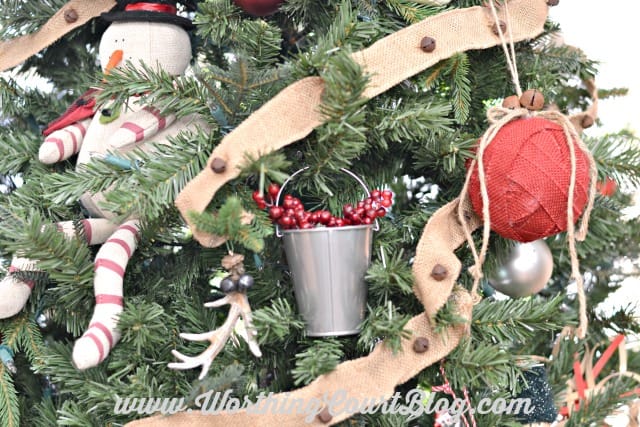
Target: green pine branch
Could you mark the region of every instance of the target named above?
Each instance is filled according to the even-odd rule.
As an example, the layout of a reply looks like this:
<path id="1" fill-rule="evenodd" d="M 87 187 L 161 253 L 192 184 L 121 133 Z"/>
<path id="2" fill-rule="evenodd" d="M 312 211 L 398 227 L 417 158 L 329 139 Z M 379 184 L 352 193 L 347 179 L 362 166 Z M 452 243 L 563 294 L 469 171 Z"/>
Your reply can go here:
<path id="1" fill-rule="evenodd" d="M 517 380 L 521 373 L 521 369 L 517 365 L 517 356 L 500 344 L 492 344 L 485 342 L 477 343 L 469 339 L 464 339 L 449 355 L 446 360 L 445 369 L 450 382 L 454 389 L 461 389 L 465 387 L 472 389 L 479 388 L 493 388 L 515 390 L 517 386 Z"/>
<path id="2" fill-rule="evenodd" d="M 358 344 L 359 348 L 371 351 L 380 340 L 384 340 L 385 345 L 395 353 L 399 351 L 401 346 L 402 340 L 410 338 L 411 332 L 405 329 L 406 323 L 410 320 L 410 316 L 400 313 L 390 300 L 385 305 L 381 305 L 376 307 L 369 307 L 369 313 L 362 324 Z"/>
<path id="3" fill-rule="evenodd" d="M 516 342 L 525 342 L 540 334 L 547 333 L 551 339 L 553 331 L 559 331 L 564 326 L 571 323 L 569 317 L 560 310 L 564 299 L 564 295 L 559 295 L 547 301 L 543 301 L 535 297 L 502 301 L 493 301 L 486 299 L 474 306 L 473 318 L 471 325 L 474 339 L 488 343 L 496 342 L 510 344 Z"/>
<path id="4" fill-rule="evenodd" d="M 297 354 L 295 367 L 291 372 L 296 386 L 304 385 L 308 384 L 317 377 L 333 370 L 341 360 L 344 355 L 341 342 L 335 338 L 325 338 L 327 339 L 313 341 L 307 349 Z"/>
<path id="5" fill-rule="evenodd" d="M 221 236 L 225 236 L 229 239 L 242 245 L 253 252 L 261 252 L 264 247 L 264 238 L 267 233 L 272 233 L 272 227 L 266 227 L 264 224 L 266 219 L 264 214 L 257 216 L 264 225 L 249 225 L 242 223 L 243 212 L 241 200 L 235 196 L 229 196 L 220 208 L 215 216 L 208 212 L 203 213 L 189 212 L 188 214 L 195 227 L 199 230 Z"/>
<path id="6" fill-rule="evenodd" d="M 437 14 L 443 11 L 444 7 L 440 6 L 431 5 L 426 2 L 420 1 L 396 0 L 386 0 L 385 4 L 389 9 L 403 18 L 407 23 L 412 24 L 419 22 L 429 17 Z"/>
<path id="7" fill-rule="evenodd" d="M 357 158 L 367 148 L 366 127 L 367 114 L 365 106 L 366 100 L 362 98 L 362 94 L 368 82 L 368 77 L 362 73 L 362 68 L 344 53 L 336 53 L 329 61 L 322 75 L 326 85 L 320 110 L 326 121 L 317 131 L 317 142 L 312 150 L 308 149 L 309 153 L 308 161 L 311 166 L 311 171 L 315 176 L 315 185 L 319 188 L 324 188 L 326 192 L 332 193 L 326 186 L 326 179 L 319 174 L 325 171 L 338 171 L 340 167 L 348 167 L 353 159 Z"/>
<path id="8" fill-rule="evenodd" d="M 110 108 L 117 108 L 127 102 L 131 96 L 141 96 L 139 102 L 143 105 L 150 105 L 160 110 L 161 114 L 175 113 L 177 117 L 183 117 L 194 114 L 209 116 L 209 108 L 207 100 L 207 92 L 205 87 L 192 77 L 180 76 L 173 76 L 163 70 L 158 69 L 146 64 L 134 64 L 127 62 L 124 66 L 116 68 L 103 78 L 97 86 L 102 89 L 98 96 L 98 103 L 103 104 L 110 101 Z"/>
<path id="9" fill-rule="evenodd" d="M 20 427 L 20 410 L 17 393 L 15 388 L 14 381 L 4 364 L 0 363 L 0 425 L 7 427 Z"/>
<path id="10" fill-rule="evenodd" d="M 369 285 L 370 299 L 372 298 L 380 304 L 399 293 L 404 297 L 413 294 L 413 276 L 412 271 L 403 249 L 396 251 L 388 251 L 392 252 L 384 262 L 382 260 L 373 262 L 367 271 L 365 279 Z"/>
<path id="11" fill-rule="evenodd" d="M 412 150 L 417 145 L 436 136 L 443 136 L 452 132 L 452 121 L 448 116 L 451 111 L 451 105 L 437 101 L 430 103 L 425 103 L 424 99 L 408 105 L 402 103 L 398 105 L 391 104 L 375 105 L 375 113 L 381 116 L 374 129 L 372 136 L 378 143 L 381 148 L 386 150 L 400 146 L 404 150 Z M 373 110 L 368 114 L 374 114 Z"/>
<path id="12" fill-rule="evenodd" d="M 293 331 L 301 331 L 304 327 L 304 323 L 296 313 L 294 309 L 287 300 L 280 298 L 270 301 L 270 305 L 253 311 L 253 318 L 254 324 L 258 332 L 258 339 L 261 344 L 269 343 L 270 344 L 286 341 Z"/>
<path id="13" fill-rule="evenodd" d="M 444 73 L 450 75 L 451 79 L 451 93 L 454 116 L 457 123 L 464 124 L 468 120 L 471 102 L 471 93 L 472 87 L 469 78 L 470 69 L 469 66 L 469 59 L 467 53 L 457 53 L 447 60 L 447 66 Z"/>

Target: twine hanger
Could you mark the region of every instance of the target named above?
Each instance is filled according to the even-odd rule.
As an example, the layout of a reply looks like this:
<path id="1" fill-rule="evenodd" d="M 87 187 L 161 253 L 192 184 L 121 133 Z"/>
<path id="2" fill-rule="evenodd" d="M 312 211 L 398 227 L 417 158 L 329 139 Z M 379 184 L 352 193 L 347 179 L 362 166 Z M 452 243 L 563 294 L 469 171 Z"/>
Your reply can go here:
<path id="1" fill-rule="evenodd" d="M 502 107 L 491 107 L 486 114 L 490 125 L 480 140 L 476 159 L 472 159 L 461 194 L 458 212 L 458 217 L 463 226 L 463 229 L 474 259 L 474 265 L 470 270 L 474 280 L 471 292 L 476 304 L 481 300 L 478 294 L 479 283 L 483 276 L 482 267 L 487 253 L 491 227 L 489 201 L 484 164 L 484 151 L 506 124 L 514 120 L 529 117 L 540 117 L 556 123 L 562 127 L 570 151 L 571 170 L 567 206 L 567 233 L 571 263 L 571 278 L 576 281 L 579 306 L 579 326 L 575 334 L 580 338 L 585 338 L 588 325 L 586 310 L 586 299 L 583 276 L 580 271 L 576 247 L 576 240 L 582 241 L 586 238 L 589 220 L 595 199 L 597 171 L 593 157 L 568 117 L 558 111 L 530 111 L 524 108 L 509 109 Z M 482 244 L 478 253 L 469 228 L 466 223 L 462 206 L 466 205 L 470 179 L 477 163 L 478 175 L 483 206 L 482 212 L 483 226 Z M 508 1 L 504 1 L 503 8 L 506 22 L 507 36 L 503 33 L 494 0 L 487 0 L 492 14 L 514 87 L 519 99 L 523 93 L 520 84 L 508 5 Z M 576 154 L 573 140 L 588 158 L 590 181 L 588 199 L 579 228 L 575 229 L 573 208 L 576 183 Z"/>

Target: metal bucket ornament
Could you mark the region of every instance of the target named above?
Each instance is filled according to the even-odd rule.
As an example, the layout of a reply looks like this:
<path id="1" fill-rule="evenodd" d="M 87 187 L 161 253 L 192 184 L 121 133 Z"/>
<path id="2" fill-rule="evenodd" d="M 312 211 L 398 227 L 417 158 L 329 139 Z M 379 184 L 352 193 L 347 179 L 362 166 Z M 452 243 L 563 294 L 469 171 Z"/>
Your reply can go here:
<path id="1" fill-rule="evenodd" d="M 329 227 L 283 230 L 276 224 L 276 235 L 283 238 L 286 256 L 293 280 L 295 297 L 299 311 L 306 323 L 307 336 L 318 337 L 351 335 L 359 333 L 361 324 L 364 319 L 366 307 L 367 289 L 364 277 L 370 262 L 373 237 L 373 232 L 379 229 L 377 221 L 372 224 L 344 226 L 335 228 Z M 283 183 L 275 202 L 278 206 L 284 188 L 295 176 L 309 168 L 306 167 L 295 172 Z M 341 168 L 341 171 L 353 177 L 363 188 L 366 194 L 371 195 L 368 188 L 362 179 L 349 170 Z"/>

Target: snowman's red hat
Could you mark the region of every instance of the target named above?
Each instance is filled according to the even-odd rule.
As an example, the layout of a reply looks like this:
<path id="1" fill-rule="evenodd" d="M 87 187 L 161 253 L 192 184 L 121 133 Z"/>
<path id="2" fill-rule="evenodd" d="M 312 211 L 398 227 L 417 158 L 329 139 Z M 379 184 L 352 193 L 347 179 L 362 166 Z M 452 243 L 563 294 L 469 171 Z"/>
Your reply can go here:
<path id="1" fill-rule="evenodd" d="M 176 25 L 188 30 L 193 28 L 192 21 L 177 14 L 176 0 L 117 0 L 117 5 L 112 12 L 104 13 L 100 16 L 107 21 L 112 22 L 118 21 L 133 22 L 162 22 Z"/>

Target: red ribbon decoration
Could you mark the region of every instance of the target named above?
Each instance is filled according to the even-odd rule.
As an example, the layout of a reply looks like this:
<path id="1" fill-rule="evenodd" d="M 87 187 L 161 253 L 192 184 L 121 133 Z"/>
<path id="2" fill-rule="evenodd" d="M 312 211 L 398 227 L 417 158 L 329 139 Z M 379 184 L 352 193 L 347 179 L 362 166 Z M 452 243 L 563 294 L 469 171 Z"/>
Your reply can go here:
<path id="1" fill-rule="evenodd" d="M 130 4 L 125 6 L 125 11 L 145 11 L 175 14 L 177 13 L 177 9 L 175 6 L 167 4 L 149 3 L 145 2 L 136 3 Z"/>
<path id="2" fill-rule="evenodd" d="M 575 360 L 573 366 L 574 376 L 574 380 L 579 399 L 574 402 L 574 410 L 579 410 L 580 405 L 580 401 L 585 400 L 588 387 L 584 377 L 581 364 L 579 360 Z M 592 370 L 594 380 L 599 374 L 622 342 L 624 341 L 625 337 L 622 333 L 615 337 L 596 363 L 595 364 Z M 566 418 L 570 415 L 569 407 L 565 406 L 560 409 L 559 413 Z M 624 394 L 628 395 L 629 393 Z"/>

